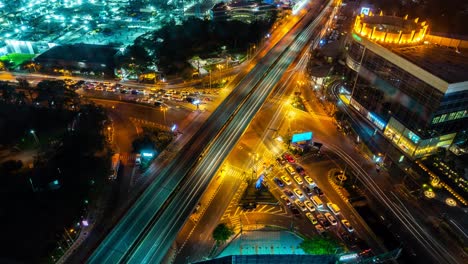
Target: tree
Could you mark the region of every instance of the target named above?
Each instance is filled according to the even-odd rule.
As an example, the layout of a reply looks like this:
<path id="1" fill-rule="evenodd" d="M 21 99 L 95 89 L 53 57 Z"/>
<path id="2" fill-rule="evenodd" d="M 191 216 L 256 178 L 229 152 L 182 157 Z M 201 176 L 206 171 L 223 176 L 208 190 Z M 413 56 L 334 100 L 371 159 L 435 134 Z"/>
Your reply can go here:
<path id="1" fill-rule="evenodd" d="M 16 171 L 22 168 L 23 164 L 21 160 L 7 160 L 1 164 L 1 168 L 3 172 L 11 172 Z"/>
<path id="2" fill-rule="evenodd" d="M 66 88 L 66 83 L 62 80 L 45 80 L 38 83 L 37 86 L 38 95 L 36 99 L 38 101 L 47 101 L 50 107 L 55 105 L 57 108 L 61 108 L 65 105 L 76 104 L 78 96 L 75 92 Z"/>
<path id="3" fill-rule="evenodd" d="M 145 134 L 135 139 L 132 143 L 133 151 L 138 153 L 142 151 L 143 150 L 155 150 L 156 148 L 156 143 L 152 136 L 148 134 L 145 133 Z"/>
<path id="4" fill-rule="evenodd" d="M 33 100 L 33 94 L 34 92 L 27 79 L 21 78 L 17 78 L 18 85 L 18 89 L 23 90 L 25 90 L 23 91 L 24 96 L 26 93 L 24 91 L 27 91 L 28 92 L 28 96 L 31 103 Z"/>
<path id="5" fill-rule="evenodd" d="M 310 239 L 308 238 L 302 241 L 300 245 L 300 247 L 305 253 L 313 255 L 333 254 L 338 250 L 336 249 L 341 249 L 341 247 L 334 239 L 321 236 L 314 236 L 314 237 Z"/>
<path id="6" fill-rule="evenodd" d="M 215 228 L 212 235 L 213 235 L 213 237 L 218 244 L 224 243 L 227 239 L 234 234 L 234 231 L 224 223 L 221 223 Z"/>
<path id="7" fill-rule="evenodd" d="M 3 99 L 6 101 L 8 101 L 12 99 L 15 91 L 15 89 L 13 86 L 12 87 L 8 81 L 0 81 L 0 91 L 2 99 Z"/>
<path id="8" fill-rule="evenodd" d="M 321 236 L 315 236 L 312 238 L 307 238 L 303 240 L 299 246 L 305 253 L 313 255 L 317 255 L 334 254 L 339 249 L 341 249 L 341 247 L 336 240 L 333 239 L 333 238 Z"/>

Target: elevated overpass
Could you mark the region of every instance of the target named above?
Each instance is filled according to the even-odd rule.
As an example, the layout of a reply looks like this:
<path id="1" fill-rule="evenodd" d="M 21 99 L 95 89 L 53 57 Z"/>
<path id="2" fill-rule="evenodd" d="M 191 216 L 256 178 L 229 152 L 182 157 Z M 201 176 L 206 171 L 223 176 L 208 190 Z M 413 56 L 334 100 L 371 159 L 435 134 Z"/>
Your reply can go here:
<path id="1" fill-rule="evenodd" d="M 140 197 L 132 207 L 98 247 L 89 259 L 89 263 L 160 263 L 177 234 L 225 158 L 229 153 L 286 70 L 305 46 L 316 30 L 332 1 L 325 6 L 315 3 L 311 9 L 298 24 L 275 45 L 266 43 L 272 46 L 266 55 L 257 61 L 255 65 L 236 87 L 182 149 L 170 164 L 162 170 L 156 179 Z"/>

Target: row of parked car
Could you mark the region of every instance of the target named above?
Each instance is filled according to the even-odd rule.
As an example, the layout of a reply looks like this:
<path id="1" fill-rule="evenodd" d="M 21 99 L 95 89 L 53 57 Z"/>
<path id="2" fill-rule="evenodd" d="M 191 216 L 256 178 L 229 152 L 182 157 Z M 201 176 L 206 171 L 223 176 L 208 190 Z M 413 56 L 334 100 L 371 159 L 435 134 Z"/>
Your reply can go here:
<path id="1" fill-rule="evenodd" d="M 304 211 L 306 216 L 315 227 L 318 232 L 321 233 L 332 226 L 338 226 L 338 221 L 337 219 L 340 215 L 340 210 L 338 206 L 330 202 L 326 203 L 326 208 L 321 198 L 325 195 L 309 175 L 308 176 L 304 168 L 297 163 L 292 155 L 288 153 L 285 153 L 276 159 L 277 163 L 282 166 L 289 176 L 283 174 L 273 178 L 273 181 L 282 189 L 284 194 L 281 197 L 285 204 L 290 207 L 293 214 L 300 215 L 300 211 Z M 353 232 L 354 230 L 348 221 L 343 218 L 341 222 L 345 229 L 349 232 Z"/>

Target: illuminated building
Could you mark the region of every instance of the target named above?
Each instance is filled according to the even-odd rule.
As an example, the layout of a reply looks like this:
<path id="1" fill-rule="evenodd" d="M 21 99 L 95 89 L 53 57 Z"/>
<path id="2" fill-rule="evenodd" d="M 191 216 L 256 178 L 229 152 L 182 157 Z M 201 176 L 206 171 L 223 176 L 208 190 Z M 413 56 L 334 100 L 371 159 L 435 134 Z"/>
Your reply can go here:
<path id="1" fill-rule="evenodd" d="M 349 39 L 346 63 L 351 73 L 350 94 L 351 92 L 350 104 L 361 113 L 396 146 L 409 157 L 416 158 L 434 153 L 440 147 L 449 147 L 460 132 L 467 129 L 468 105 L 468 41 L 459 40 L 427 35 L 428 25 L 415 19 L 379 15 L 374 17 L 371 12 L 369 16 L 361 15 L 357 17 Z"/>
<path id="2" fill-rule="evenodd" d="M 264 3 L 258 3 L 254 1 L 240 0 L 242 1 L 234 1 L 227 3 L 221 2 L 213 6 L 213 7 L 210 11 L 210 18 L 214 20 L 236 20 L 243 21 L 249 23 L 253 21 L 258 20 L 268 19 L 272 17 L 273 13 L 276 9 L 276 6 Z"/>

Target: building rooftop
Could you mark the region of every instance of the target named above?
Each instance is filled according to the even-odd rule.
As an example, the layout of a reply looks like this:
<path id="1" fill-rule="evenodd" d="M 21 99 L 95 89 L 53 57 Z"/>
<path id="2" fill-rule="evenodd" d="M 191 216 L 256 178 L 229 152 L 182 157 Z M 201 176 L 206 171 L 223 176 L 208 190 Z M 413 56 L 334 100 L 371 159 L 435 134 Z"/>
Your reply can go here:
<path id="1" fill-rule="evenodd" d="M 391 48 L 391 51 L 438 77 L 449 83 L 456 83 L 468 81 L 468 49 L 461 49 L 457 50 L 455 49 L 432 44 L 422 44 L 422 45 L 399 47 L 395 47 Z"/>
<path id="2" fill-rule="evenodd" d="M 239 237 L 231 242 L 223 251 L 219 256 L 219 257 L 235 255 L 249 255 L 292 254 L 304 255 L 306 253 L 298 246 L 302 242 L 301 238 L 292 233 L 284 231 L 251 231 L 249 232 L 245 232 Z"/>
<path id="3" fill-rule="evenodd" d="M 376 27 L 376 30 L 390 32 L 397 32 L 402 31 L 405 33 L 410 32 L 413 30 L 417 30 L 422 26 L 413 20 L 409 20 L 401 17 L 391 16 L 363 16 L 362 21 L 365 23 Z"/>
<path id="4" fill-rule="evenodd" d="M 41 62 L 50 60 L 54 60 L 75 61 L 79 62 L 100 63 L 105 64 L 109 63 L 113 61 L 113 56 L 116 54 L 117 50 L 109 46 L 100 45 L 82 44 L 73 44 L 71 45 L 56 46 L 37 57 L 34 61 Z"/>
<path id="5" fill-rule="evenodd" d="M 228 256 L 197 262 L 195 263 L 200 264 L 267 264 L 271 263 L 280 264 L 292 264 L 290 263 L 299 264 L 329 264 L 336 263 L 336 258 L 332 255 L 231 255 L 233 256 Z"/>

